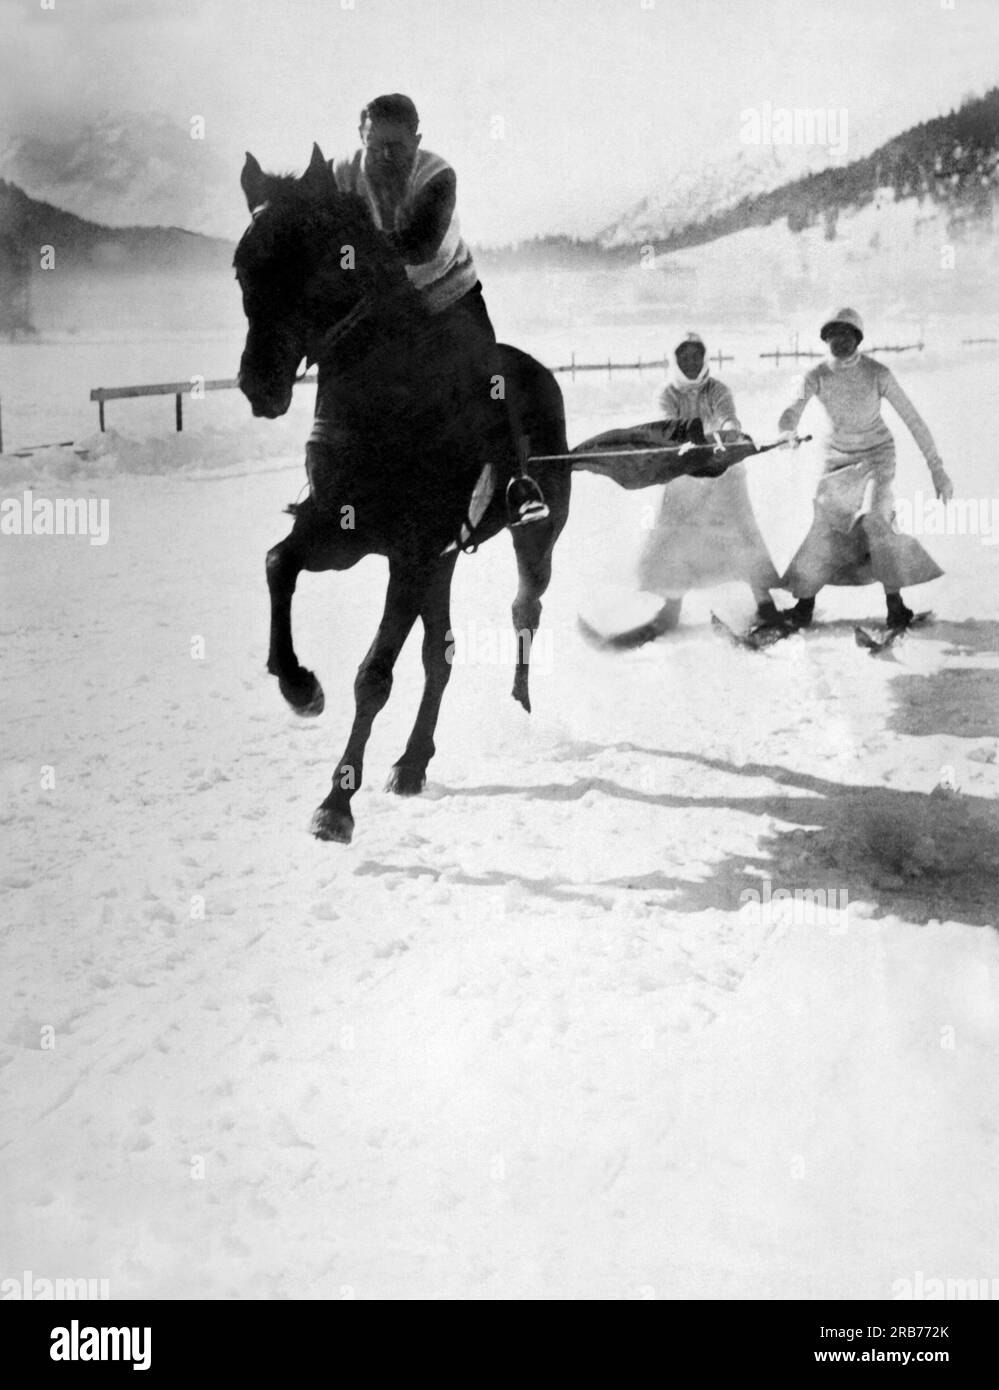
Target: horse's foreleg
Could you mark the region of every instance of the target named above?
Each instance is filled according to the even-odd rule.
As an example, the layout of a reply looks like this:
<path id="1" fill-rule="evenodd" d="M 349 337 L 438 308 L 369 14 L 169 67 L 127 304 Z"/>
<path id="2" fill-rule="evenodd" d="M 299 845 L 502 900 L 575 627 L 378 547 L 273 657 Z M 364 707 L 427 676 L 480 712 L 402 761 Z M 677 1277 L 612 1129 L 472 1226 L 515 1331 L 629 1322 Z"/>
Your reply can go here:
<path id="1" fill-rule="evenodd" d="M 450 677 L 453 646 L 450 615 L 450 599 L 451 585 L 457 554 L 453 553 L 443 558 L 427 589 L 420 613 L 424 629 L 422 656 L 425 679 L 423 693 L 414 726 L 402 756 L 393 767 L 386 789 L 400 795 L 415 795 L 422 791 L 426 780 L 426 769 L 435 752 L 434 734 L 443 696 Z"/>
<path id="2" fill-rule="evenodd" d="M 278 677 L 281 693 L 298 715 L 309 716 L 321 714 L 324 704 L 323 689 L 314 674 L 300 665 L 293 647 L 291 624 L 291 607 L 298 576 L 304 566 L 290 537 L 268 551 L 266 563 L 267 578 L 271 602 L 270 642 L 267 668 L 270 673 Z"/>
<path id="3" fill-rule="evenodd" d="M 420 611 L 427 580 L 426 574 L 415 575 L 412 571 L 398 572 L 390 566 L 390 579 L 382 618 L 372 645 L 359 666 L 354 686 L 355 714 L 347 744 L 333 777 L 332 790 L 314 814 L 311 828 L 317 838 L 348 843 L 352 836 L 354 823 L 351 811 L 351 799 L 362 783 L 364 753 L 374 720 L 389 698 L 392 686 L 394 665 Z"/>
<path id="4" fill-rule="evenodd" d="M 539 625 L 542 609 L 541 598 L 546 591 L 551 577 L 552 553 L 555 537 L 554 527 L 548 521 L 514 529 L 513 534 L 518 567 L 518 590 L 512 606 L 513 624 L 517 640 L 517 656 L 512 695 L 529 714 L 531 710 L 529 686 L 530 652 Z"/>

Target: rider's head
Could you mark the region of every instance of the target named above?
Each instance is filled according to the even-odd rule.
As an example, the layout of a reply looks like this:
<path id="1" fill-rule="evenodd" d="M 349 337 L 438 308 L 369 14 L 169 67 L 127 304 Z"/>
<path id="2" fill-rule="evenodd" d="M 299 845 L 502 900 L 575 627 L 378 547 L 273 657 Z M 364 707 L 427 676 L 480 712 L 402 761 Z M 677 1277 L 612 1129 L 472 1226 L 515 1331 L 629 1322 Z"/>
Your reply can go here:
<path id="1" fill-rule="evenodd" d="M 422 137 L 418 133 L 419 119 L 416 107 L 409 97 L 397 93 L 380 96 L 369 102 L 361 112 L 359 131 L 364 152 L 364 162 L 366 170 L 391 180 L 405 180 L 411 171 Z"/>

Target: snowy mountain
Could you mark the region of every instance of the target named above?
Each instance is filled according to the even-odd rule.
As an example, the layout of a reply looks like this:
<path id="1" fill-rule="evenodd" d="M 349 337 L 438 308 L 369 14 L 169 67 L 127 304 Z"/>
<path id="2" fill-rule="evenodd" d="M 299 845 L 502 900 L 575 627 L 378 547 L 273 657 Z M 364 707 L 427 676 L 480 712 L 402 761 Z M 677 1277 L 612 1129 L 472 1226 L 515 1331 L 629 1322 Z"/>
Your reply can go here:
<path id="1" fill-rule="evenodd" d="M 0 150 L 0 177 L 16 182 L 37 198 L 47 200 L 83 217 L 112 226 L 161 223 L 209 233 L 230 227 L 238 194 L 233 169 L 224 165 L 212 144 L 196 137 L 197 129 L 180 126 L 160 114 L 131 112 L 113 115 L 105 113 L 64 133 L 57 130 L 12 136 Z"/>
<path id="2" fill-rule="evenodd" d="M 821 149 L 744 146 L 728 159 L 670 171 L 655 191 L 643 199 L 597 235 L 598 244 L 607 249 L 660 241 L 732 208 L 745 199 L 771 191 L 811 171 L 823 168 L 828 162 L 827 152 Z"/>
<path id="3" fill-rule="evenodd" d="M 912 196 L 898 199 L 891 188 L 884 187 L 867 203 L 794 231 L 783 218 L 765 226 L 751 226 L 682 250 L 658 255 L 653 270 L 634 269 L 628 278 L 637 301 L 664 306 L 693 320 L 705 318 L 727 326 L 730 338 L 733 322 L 779 322 L 806 331 L 832 303 L 862 304 L 871 327 L 891 321 L 909 342 L 919 339 L 919 322 L 929 315 L 968 316 L 982 325 L 980 331 L 996 332 L 991 320 L 999 311 L 999 242 L 989 222 L 956 226 L 952 210 Z"/>
<path id="4" fill-rule="evenodd" d="M 787 178 L 792 161 L 816 154 L 816 147 L 748 147 L 729 162 L 691 174 L 678 174 L 600 235 L 601 246 L 619 251 L 647 242 L 666 252 L 703 244 L 752 227 L 766 227 L 785 219 L 792 233 L 823 225 L 826 237 L 834 241 L 838 219 L 886 198 L 913 199 L 945 212 L 950 234 L 991 229 L 999 190 L 999 91 L 997 87 L 981 98 L 969 98 L 958 110 L 911 128 L 865 156 L 846 163 L 828 157 L 825 166 Z"/>
<path id="5" fill-rule="evenodd" d="M 177 226 L 109 226 L 79 217 L 73 213 L 29 196 L 23 189 L 0 178 L 0 237 L 19 253 L 30 253 L 32 269 L 37 266 L 39 247 L 53 246 L 56 265 L 61 269 L 162 271 L 228 268 L 234 250 L 230 242 L 189 231 Z"/>

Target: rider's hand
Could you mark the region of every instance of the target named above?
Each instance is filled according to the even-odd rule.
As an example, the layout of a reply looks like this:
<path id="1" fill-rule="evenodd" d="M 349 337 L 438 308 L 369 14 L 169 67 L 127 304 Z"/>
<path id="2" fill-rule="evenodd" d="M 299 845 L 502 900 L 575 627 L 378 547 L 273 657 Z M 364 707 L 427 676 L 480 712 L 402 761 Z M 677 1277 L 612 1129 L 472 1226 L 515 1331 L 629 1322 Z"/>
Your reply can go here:
<path id="1" fill-rule="evenodd" d="M 792 449 L 797 449 L 800 442 L 795 428 L 781 431 L 779 437 L 780 441 Z"/>

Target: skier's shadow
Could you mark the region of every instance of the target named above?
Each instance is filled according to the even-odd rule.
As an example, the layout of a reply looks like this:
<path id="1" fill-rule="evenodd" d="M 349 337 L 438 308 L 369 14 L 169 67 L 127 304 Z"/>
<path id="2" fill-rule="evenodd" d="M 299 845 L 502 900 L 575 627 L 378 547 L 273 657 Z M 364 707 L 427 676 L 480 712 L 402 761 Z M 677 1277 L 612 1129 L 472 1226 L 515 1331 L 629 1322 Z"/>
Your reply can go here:
<path id="1" fill-rule="evenodd" d="M 733 775 L 767 779 L 808 794 L 803 798 L 771 793 L 749 798 L 727 797 L 698 799 L 699 806 L 721 806 L 771 817 L 788 825 L 760 837 L 773 887 L 806 891 L 820 888 L 848 893 L 850 901 L 862 900 L 876 905 L 875 916 L 896 915 L 913 922 L 953 919 L 976 925 L 996 925 L 999 913 L 999 805 L 995 800 L 937 789 L 927 793 L 883 786 L 843 783 L 769 764 L 734 765 L 713 757 L 689 753 L 667 755 Z M 726 885 L 738 878 L 743 856 L 729 856 L 714 866 L 714 871 Z M 743 888 L 759 887 L 759 880 L 745 874 Z"/>
<path id="2" fill-rule="evenodd" d="M 949 735 L 965 738 L 999 737 L 999 623 L 988 621 L 968 621 L 959 623 L 937 622 L 926 633 L 949 644 L 945 652 L 948 657 L 994 657 L 998 663 L 994 666 L 950 666 L 929 674 L 899 673 L 889 685 L 896 706 L 887 725 L 892 731 L 911 736 Z"/>
<path id="3" fill-rule="evenodd" d="M 574 783 L 533 787 L 498 785 L 460 788 L 455 794 L 464 797 L 511 795 L 543 800 L 576 800 L 591 792 L 674 811 L 724 810 L 784 823 L 759 837 L 760 855 L 726 854 L 713 863 L 707 876 L 698 879 L 680 878 L 657 869 L 645 873 L 600 877 L 598 864 L 591 888 L 632 888 L 669 893 L 669 912 L 736 911 L 768 881 L 771 893 L 778 888 L 802 895 L 822 890 L 828 902 L 866 902 L 871 916 L 895 915 L 914 923 L 953 919 L 976 925 L 995 925 L 999 916 L 999 802 L 938 789 L 928 793 L 875 785 L 842 783 L 772 764 L 736 764 L 706 755 L 622 744 L 609 747 L 653 757 L 673 759 L 717 773 L 777 783 L 778 789 L 746 795 L 716 791 L 705 795 L 652 792 L 622 785 L 604 777 L 580 779 Z M 496 881 L 519 880 L 527 889 L 563 898 L 592 901 L 592 895 L 548 879 L 540 883 L 503 870 L 496 873 Z"/>

